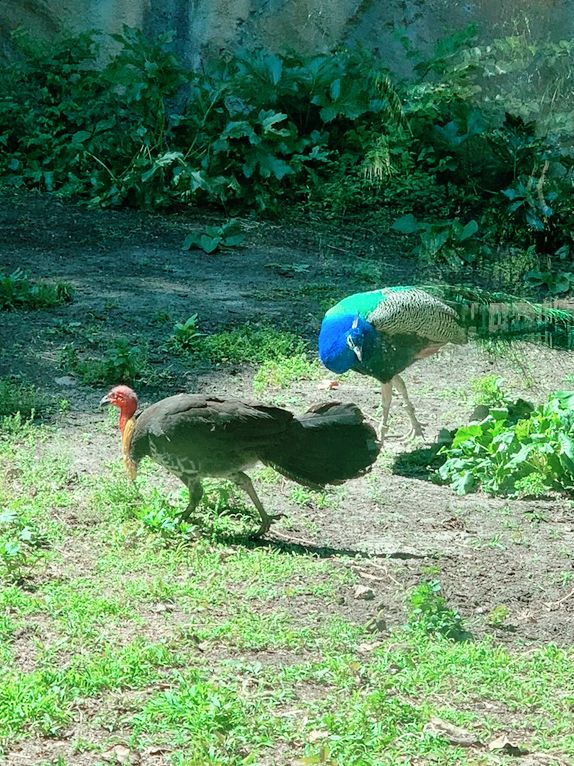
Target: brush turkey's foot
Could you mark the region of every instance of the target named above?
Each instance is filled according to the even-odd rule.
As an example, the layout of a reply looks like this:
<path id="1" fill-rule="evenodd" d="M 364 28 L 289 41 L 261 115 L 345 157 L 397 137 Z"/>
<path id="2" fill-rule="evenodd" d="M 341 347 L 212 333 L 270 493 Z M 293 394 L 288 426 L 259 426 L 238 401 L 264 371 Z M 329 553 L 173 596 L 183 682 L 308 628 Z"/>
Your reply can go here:
<path id="1" fill-rule="evenodd" d="M 272 514 L 267 514 L 264 510 L 263 512 L 259 511 L 261 518 L 261 523 L 258 530 L 254 534 L 253 536 L 258 538 L 262 536 L 268 532 L 273 522 L 285 517 L 286 514 L 282 513 Z"/>
<path id="2" fill-rule="evenodd" d="M 200 480 L 191 479 L 186 483 L 189 491 L 189 501 L 188 505 L 179 515 L 179 520 L 197 526 L 203 526 L 204 519 L 199 515 L 195 515 L 194 513 L 203 495 L 203 488 Z"/>
<path id="3" fill-rule="evenodd" d="M 254 488 L 250 478 L 244 472 L 238 472 L 229 478 L 235 482 L 237 486 L 244 490 L 248 495 L 257 509 L 261 519 L 261 524 L 254 536 L 259 537 L 265 534 L 269 529 L 273 522 L 283 517 L 285 514 L 281 513 L 272 515 L 267 513 L 264 509 L 262 504 Z"/>

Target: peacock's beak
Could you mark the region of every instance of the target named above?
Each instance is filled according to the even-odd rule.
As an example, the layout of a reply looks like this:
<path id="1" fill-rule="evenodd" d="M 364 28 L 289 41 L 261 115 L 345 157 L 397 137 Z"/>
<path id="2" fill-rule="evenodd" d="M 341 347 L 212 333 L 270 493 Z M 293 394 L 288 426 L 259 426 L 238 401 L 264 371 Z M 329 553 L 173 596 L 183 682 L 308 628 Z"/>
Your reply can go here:
<path id="1" fill-rule="evenodd" d="M 347 345 L 353 352 L 356 356 L 359 362 L 362 362 L 362 342 L 358 345 L 350 334 L 347 337 Z"/>
<path id="2" fill-rule="evenodd" d="M 353 343 L 352 348 L 352 349 L 356 356 L 359 362 L 362 362 L 362 349 L 361 347 L 354 344 Z"/>
<path id="3" fill-rule="evenodd" d="M 108 397 L 108 394 L 107 394 L 100 400 L 99 405 L 100 408 L 106 406 L 110 405 L 111 403 Z"/>

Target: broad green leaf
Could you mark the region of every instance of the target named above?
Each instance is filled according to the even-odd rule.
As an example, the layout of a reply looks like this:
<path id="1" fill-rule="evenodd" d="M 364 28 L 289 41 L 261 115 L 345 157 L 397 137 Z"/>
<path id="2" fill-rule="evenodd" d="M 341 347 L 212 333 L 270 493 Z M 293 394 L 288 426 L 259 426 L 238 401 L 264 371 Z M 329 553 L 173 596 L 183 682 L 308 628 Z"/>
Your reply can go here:
<path id="1" fill-rule="evenodd" d="M 188 250 L 194 246 L 198 246 L 199 240 L 199 235 L 194 232 L 187 235 L 182 244 L 182 250 Z"/>
<path id="2" fill-rule="evenodd" d="M 221 243 L 221 239 L 219 236 L 211 237 L 205 234 L 201 234 L 199 241 L 199 246 L 205 253 L 210 254 L 216 250 Z"/>
<path id="3" fill-rule="evenodd" d="M 460 495 L 466 495 L 474 489 L 476 485 L 474 477 L 470 470 L 467 470 L 462 473 L 454 477 L 451 481 L 451 486 L 456 493 Z"/>
<path id="4" fill-rule="evenodd" d="M 258 158 L 261 175 L 266 178 L 272 175 L 278 180 L 280 180 L 287 175 L 293 173 L 293 170 L 289 164 L 284 160 L 269 154 L 268 155 L 262 154 Z"/>
<path id="5" fill-rule="evenodd" d="M 477 232 L 479 228 L 478 224 L 475 220 L 471 220 L 464 226 L 459 236 L 459 240 L 463 241 L 473 236 Z"/>
<path id="6" fill-rule="evenodd" d="M 404 234 L 412 234 L 419 231 L 420 227 L 414 215 L 409 213 L 400 217 L 392 224 L 391 228 L 394 230 Z"/>
<path id="7" fill-rule="evenodd" d="M 92 134 L 87 131 L 78 131 L 72 135 L 71 140 L 72 144 L 81 145 L 85 141 L 90 138 Z"/>
<path id="8" fill-rule="evenodd" d="M 283 63 L 281 59 L 277 56 L 270 54 L 267 58 L 267 64 L 268 70 L 270 74 L 272 83 L 275 85 L 277 85 L 281 79 L 283 68 Z"/>
<path id="9" fill-rule="evenodd" d="M 332 101 L 337 101 L 339 99 L 341 92 L 341 78 L 336 78 L 338 79 L 333 80 L 330 86 L 329 90 Z"/>
<path id="10" fill-rule="evenodd" d="M 258 118 L 263 128 L 264 132 L 270 132 L 274 125 L 287 119 L 288 115 L 283 113 L 279 113 L 275 112 L 263 110 L 259 112 Z M 281 134 L 285 134 L 287 131 L 272 131 Z"/>

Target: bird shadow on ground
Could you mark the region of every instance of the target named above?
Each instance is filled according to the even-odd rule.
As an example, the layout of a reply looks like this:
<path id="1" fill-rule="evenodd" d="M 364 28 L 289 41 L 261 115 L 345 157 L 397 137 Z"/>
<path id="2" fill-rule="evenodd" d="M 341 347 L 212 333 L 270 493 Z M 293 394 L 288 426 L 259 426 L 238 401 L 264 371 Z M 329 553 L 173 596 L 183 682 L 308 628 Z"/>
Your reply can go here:
<path id="1" fill-rule="evenodd" d="M 490 414 L 492 408 L 487 405 L 477 405 L 472 412 L 468 421 L 451 430 L 444 428 L 440 431 L 438 441 L 411 451 L 396 455 L 392 465 L 393 474 L 426 481 L 433 481 L 437 471 L 444 462 L 446 458 L 438 453 L 443 446 L 450 446 L 458 429 L 466 426 L 470 423 L 478 423 Z M 504 405 L 508 412 L 506 421 L 510 426 L 518 421 L 529 417 L 534 408 L 533 404 L 520 397 L 514 401 Z"/>
<path id="2" fill-rule="evenodd" d="M 295 538 L 291 539 L 287 537 L 279 539 L 273 535 L 280 534 L 271 530 L 269 538 L 257 538 L 251 535 L 243 533 L 228 533 L 216 535 L 217 541 L 225 544 L 244 547 L 248 549 L 272 549 L 286 554 L 311 555 L 321 559 L 326 559 L 344 556 L 349 557 L 366 556 L 365 548 L 338 547 L 315 544 L 314 542 Z M 391 559 L 411 559 L 426 558 L 426 555 L 398 551 L 394 553 L 368 553 L 369 557 Z"/>
<path id="3" fill-rule="evenodd" d="M 320 558 L 330 558 L 340 556 L 348 556 L 352 557 L 365 552 L 357 549 L 316 544 L 311 541 L 285 538 L 281 539 L 274 536 L 275 532 L 271 529 L 269 537 L 258 538 L 246 533 L 226 533 L 217 535 L 218 542 L 230 545 L 239 545 L 249 549 L 270 548 L 286 553 L 304 555 L 314 555 Z"/>
<path id="4" fill-rule="evenodd" d="M 393 474 L 426 481 L 432 481 L 437 469 L 441 466 L 444 461 L 444 456 L 438 454 L 440 449 L 448 442 L 439 442 L 423 446 L 408 452 L 397 454 L 393 460 L 392 469 Z"/>

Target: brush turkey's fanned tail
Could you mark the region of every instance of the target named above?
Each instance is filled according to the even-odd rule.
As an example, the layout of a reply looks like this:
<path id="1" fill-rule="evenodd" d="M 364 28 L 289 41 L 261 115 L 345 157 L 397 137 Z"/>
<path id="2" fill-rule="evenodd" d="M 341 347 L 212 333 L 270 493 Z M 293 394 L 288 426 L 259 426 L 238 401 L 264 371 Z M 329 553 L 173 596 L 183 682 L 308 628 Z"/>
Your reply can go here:
<path id="1" fill-rule="evenodd" d="M 423 288 L 439 297 L 456 310 L 462 325 L 468 329 L 471 335 L 479 339 L 505 341 L 509 342 L 519 340 L 542 344 L 552 348 L 563 349 L 574 349 L 574 312 L 548 304 L 542 304 L 528 301 L 522 298 L 499 292 L 493 292 L 467 286 L 430 286 Z"/>
<path id="2" fill-rule="evenodd" d="M 374 429 L 364 421 L 363 413 L 356 405 L 333 402 L 312 407 L 303 415 L 294 419 L 284 438 L 277 443 L 266 447 L 259 456 L 262 462 L 271 465 L 288 478 L 311 487 L 321 487 L 327 484 L 342 484 L 347 480 L 364 474 L 376 460 L 380 447 Z"/>

